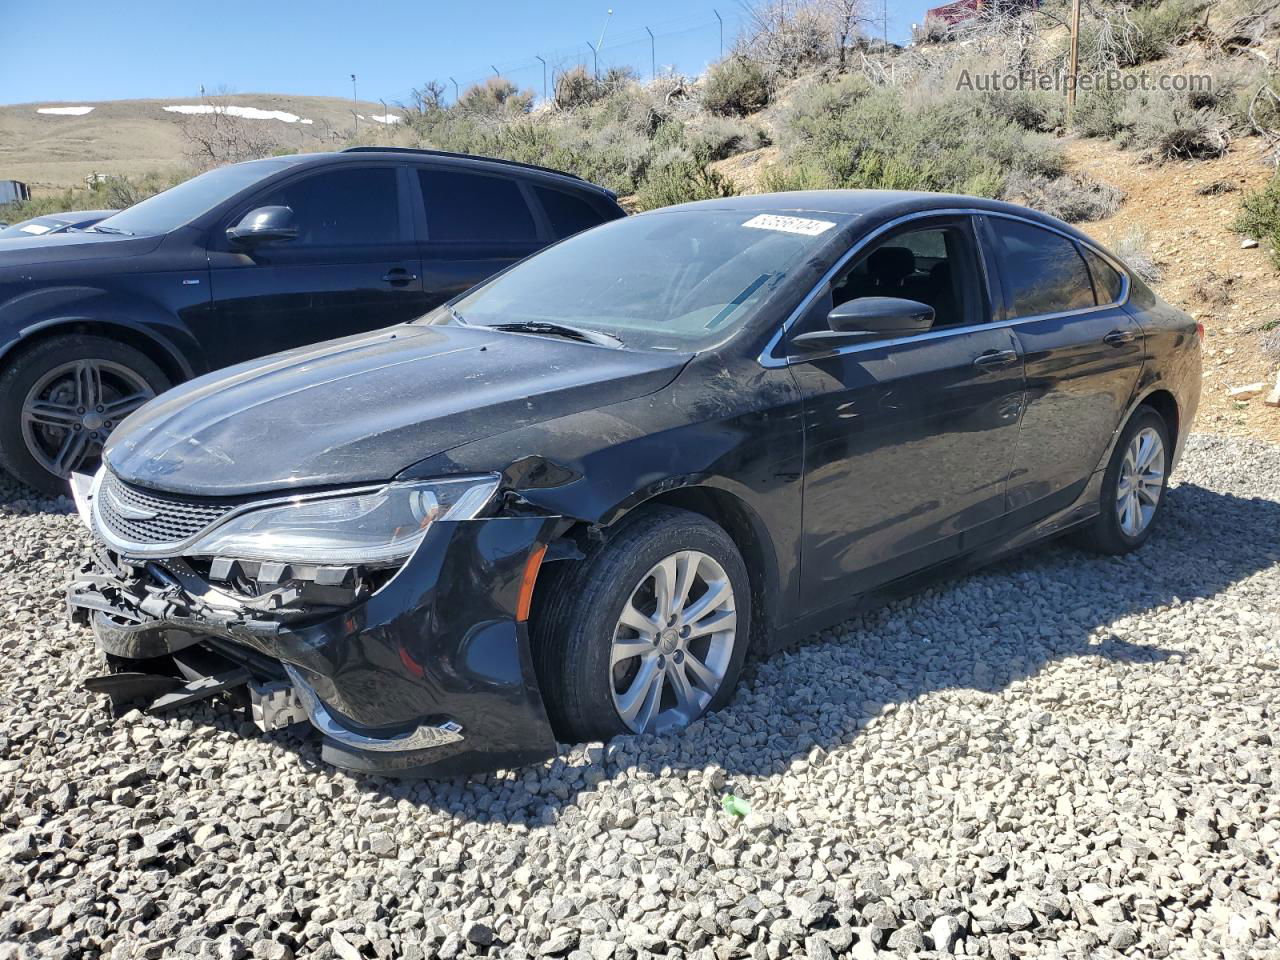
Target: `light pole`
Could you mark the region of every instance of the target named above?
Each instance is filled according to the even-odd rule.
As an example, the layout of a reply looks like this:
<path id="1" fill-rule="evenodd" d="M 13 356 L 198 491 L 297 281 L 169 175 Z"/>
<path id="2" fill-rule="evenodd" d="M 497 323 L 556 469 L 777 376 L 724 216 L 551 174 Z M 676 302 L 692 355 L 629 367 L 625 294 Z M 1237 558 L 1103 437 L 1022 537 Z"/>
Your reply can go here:
<path id="1" fill-rule="evenodd" d="M 352 83 L 353 93 L 353 102 L 358 101 L 357 90 L 357 77 L 353 72 L 350 77 Z"/>
<path id="2" fill-rule="evenodd" d="M 608 8 L 606 18 L 600 35 L 595 46 L 592 47 L 595 70 L 595 77 L 597 81 L 599 80 L 598 59 L 598 52 L 602 47 L 609 23 L 613 13 L 613 9 Z"/>

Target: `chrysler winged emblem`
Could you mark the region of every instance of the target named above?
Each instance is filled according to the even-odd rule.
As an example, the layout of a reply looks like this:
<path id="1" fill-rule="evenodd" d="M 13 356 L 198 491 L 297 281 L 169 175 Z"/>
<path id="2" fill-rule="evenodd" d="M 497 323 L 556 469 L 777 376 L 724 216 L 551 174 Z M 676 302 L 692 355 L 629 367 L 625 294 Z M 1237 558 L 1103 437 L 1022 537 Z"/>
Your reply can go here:
<path id="1" fill-rule="evenodd" d="M 155 511 L 136 507 L 127 504 L 117 497 L 114 491 L 106 490 L 103 494 L 107 499 L 112 510 L 120 517 L 127 520 L 140 521 L 155 519 L 159 514 Z"/>

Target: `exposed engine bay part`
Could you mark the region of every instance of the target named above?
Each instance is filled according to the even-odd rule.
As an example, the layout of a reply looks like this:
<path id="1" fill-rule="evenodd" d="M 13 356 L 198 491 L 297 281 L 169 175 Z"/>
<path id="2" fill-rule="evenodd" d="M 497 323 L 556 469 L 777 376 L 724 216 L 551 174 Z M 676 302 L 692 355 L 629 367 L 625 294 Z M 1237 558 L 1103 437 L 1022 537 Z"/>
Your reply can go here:
<path id="1" fill-rule="evenodd" d="M 74 618 L 91 623 L 100 649 L 127 671 L 129 662 L 166 658 L 175 675 L 167 679 L 96 678 L 90 687 L 120 697 L 146 695 L 146 709 L 162 709 L 228 691 L 242 698 L 260 729 L 279 729 L 305 717 L 324 737 L 323 758 L 347 769 L 387 775 L 445 776 L 519 766 L 555 755 L 555 742 L 534 674 L 526 623 L 529 598 L 548 545 L 570 523 L 557 516 L 504 516 L 473 520 L 435 521 L 406 563 L 379 582 L 357 566 L 344 586 L 320 585 L 349 591 L 344 604 L 316 603 L 308 595 L 309 584 L 291 580 L 258 594 L 243 582 L 214 582 L 211 573 L 230 573 L 233 567 L 195 559 L 133 560 L 104 550 L 69 586 L 68 603 Z M 574 544 L 564 540 L 555 552 L 562 557 L 575 556 Z"/>

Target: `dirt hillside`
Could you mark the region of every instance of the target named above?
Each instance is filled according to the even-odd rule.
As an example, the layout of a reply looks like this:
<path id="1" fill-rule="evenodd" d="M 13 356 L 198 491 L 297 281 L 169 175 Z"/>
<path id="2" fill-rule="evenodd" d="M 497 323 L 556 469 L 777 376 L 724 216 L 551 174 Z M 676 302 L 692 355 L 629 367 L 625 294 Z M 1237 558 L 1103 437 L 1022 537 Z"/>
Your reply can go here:
<path id="1" fill-rule="evenodd" d="M 183 167 L 184 141 L 179 127 L 184 115 L 165 107 L 198 108 L 203 103 L 199 97 L 175 97 L 162 99 L 61 103 L 47 102 L 0 106 L 0 179 L 20 179 L 36 190 L 84 185 L 84 178 L 94 173 L 135 176 L 154 171 L 169 171 Z M 346 143 L 355 124 L 390 129 L 372 118 L 384 116 L 381 104 L 335 98 L 265 94 L 227 94 L 217 101 L 239 108 L 281 114 L 254 120 L 268 125 L 283 147 L 296 150 L 333 149 Z M 391 115 L 399 113 L 389 105 Z"/>
<path id="2" fill-rule="evenodd" d="M 1261 246 L 1246 248 L 1231 226 L 1239 212 L 1241 191 L 1263 187 L 1272 174 L 1254 141 L 1242 141 L 1218 159 L 1156 165 L 1138 163 L 1133 155 L 1101 141 L 1084 140 L 1067 143 L 1068 160 L 1075 169 L 1120 188 L 1126 196 L 1118 212 L 1110 218 L 1078 226 L 1111 247 L 1132 231 L 1141 232 L 1161 271 L 1161 280 L 1153 285 L 1164 298 L 1193 314 L 1206 328 L 1205 378 L 1197 426 L 1211 432 L 1252 435 L 1280 442 L 1280 408 L 1264 406 L 1261 397 L 1243 401 L 1229 397 L 1230 389 L 1261 381 L 1275 385 L 1280 356 L 1274 345 L 1269 356 L 1264 341 L 1280 345 L 1280 275 Z"/>

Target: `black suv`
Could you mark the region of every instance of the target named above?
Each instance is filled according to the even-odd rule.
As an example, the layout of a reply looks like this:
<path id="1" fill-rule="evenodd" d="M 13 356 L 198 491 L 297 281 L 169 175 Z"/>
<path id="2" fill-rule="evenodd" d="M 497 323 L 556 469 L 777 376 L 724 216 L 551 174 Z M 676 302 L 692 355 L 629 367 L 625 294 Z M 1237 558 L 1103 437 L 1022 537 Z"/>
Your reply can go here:
<path id="1" fill-rule="evenodd" d="M 143 402 L 178 382 L 246 359 L 414 319 L 508 265 L 560 238 L 625 215 L 611 192 L 570 175 L 526 164 L 425 150 L 359 147 L 337 153 L 268 158 L 215 169 L 108 218 L 85 232 L 0 241 L 0 464 L 24 482 L 49 493 L 64 493 L 70 471 L 90 468 L 113 426 Z"/>

